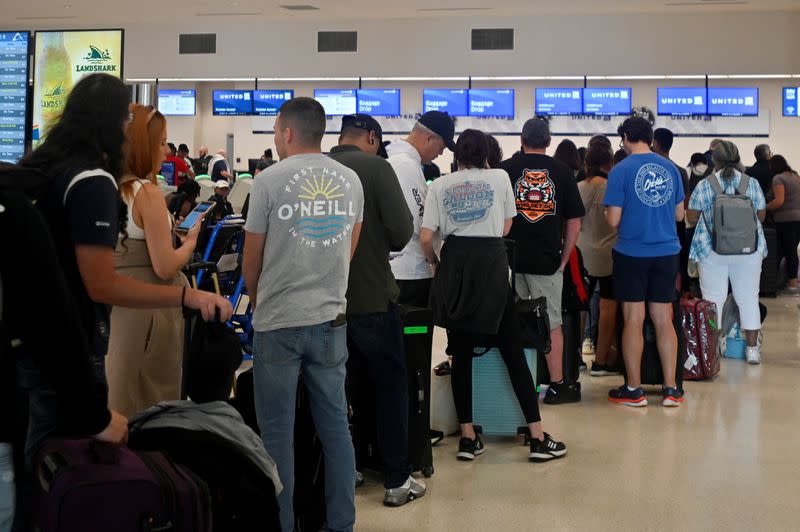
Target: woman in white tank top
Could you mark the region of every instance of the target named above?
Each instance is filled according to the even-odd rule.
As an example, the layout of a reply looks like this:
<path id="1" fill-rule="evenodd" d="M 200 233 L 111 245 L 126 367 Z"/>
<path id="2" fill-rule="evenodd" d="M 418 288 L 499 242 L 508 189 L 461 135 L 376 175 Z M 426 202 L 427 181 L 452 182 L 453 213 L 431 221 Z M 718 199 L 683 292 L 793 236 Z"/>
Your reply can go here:
<path id="1" fill-rule="evenodd" d="M 166 121 L 162 114 L 151 107 L 131 105 L 132 121 L 127 128 L 128 146 L 125 175 L 120 181 L 120 192 L 128 210 L 127 223 L 116 250 L 116 269 L 120 274 L 156 284 L 184 286 L 188 284 L 181 271 L 190 259 L 196 245 L 200 223 L 182 239 L 181 247 L 174 248 L 173 222 L 162 193 L 156 183 L 155 175 L 168 150 Z M 129 417 L 162 401 L 179 399 L 183 348 L 183 319 L 181 309 L 135 309 L 115 307 L 111 315 L 111 333 L 106 365 L 109 389 L 109 407 Z"/>

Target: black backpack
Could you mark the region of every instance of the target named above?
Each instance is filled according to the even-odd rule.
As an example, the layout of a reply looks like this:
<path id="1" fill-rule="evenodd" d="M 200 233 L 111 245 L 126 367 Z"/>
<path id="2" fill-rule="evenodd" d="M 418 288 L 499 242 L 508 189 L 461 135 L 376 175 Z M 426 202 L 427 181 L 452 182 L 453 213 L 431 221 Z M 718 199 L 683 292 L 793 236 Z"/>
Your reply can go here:
<path id="1" fill-rule="evenodd" d="M 243 359 L 241 343 L 237 335 L 224 323 L 217 321 L 205 322 L 199 312 L 186 309 L 184 313 L 186 320 L 186 358 L 184 362 L 183 383 L 183 394 L 196 403 L 202 403 L 216 401 L 227 401 L 230 396 L 236 370 L 240 367 Z"/>

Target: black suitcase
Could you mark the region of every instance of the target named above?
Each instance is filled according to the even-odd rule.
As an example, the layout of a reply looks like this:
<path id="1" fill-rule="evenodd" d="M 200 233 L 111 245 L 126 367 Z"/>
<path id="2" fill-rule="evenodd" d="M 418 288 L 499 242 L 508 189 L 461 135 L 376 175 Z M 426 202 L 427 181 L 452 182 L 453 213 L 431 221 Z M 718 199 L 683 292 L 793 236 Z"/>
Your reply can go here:
<path id="1" fill-rule="evenodd" d="M 403 326 L 409 396 L 408 443 L 408 459 L 413 471 L 419 471 L 426 477 L 432 476 L 434 471 L 431 440 L 430 419 L 431 360 L 433 329 L 431 309 L 400 305 L 400 313 Z M 371 384 L 367 370 L 362 363 L 348 364 L 348 379 L 351 402 L 353 406 L 352 429 L 357 467 L 381 471 L 384 467 L 377 442 L 377 432 L 374 390 Z M 351 351 L 356 349 L 352 342 L 348 342 L 348 347 Z"/>
<path id="2" fill-rule="evenodd" d="M 582 361 L 582 349 L 580 321 L 580 312 L 576 311 L 562 311 L 563 356 L 562 363 L 563 376 L 566 382 L 579 382 L 580 372 L 580 364 Z M 537 385 L 543 384 L 550 385 L 550 376 L 545 354 L 541 351 L 537 351 Z"/>
<path id="3" fill-rule="evenodd" d="M 776 229 L 772 227 L 764 227 L 763 230 L 767 246 L 768 254 L 764 259 L 762 263 L 759 292 L 761 297 L 777 297 L 778 285 L 778 250 Z"/>

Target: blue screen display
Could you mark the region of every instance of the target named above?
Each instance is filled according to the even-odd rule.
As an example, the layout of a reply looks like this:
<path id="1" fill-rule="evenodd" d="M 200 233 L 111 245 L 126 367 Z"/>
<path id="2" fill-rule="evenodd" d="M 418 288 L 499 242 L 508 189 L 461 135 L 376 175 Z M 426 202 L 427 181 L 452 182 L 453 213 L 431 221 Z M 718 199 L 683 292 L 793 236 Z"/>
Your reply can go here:
<path id="1" fill-rule="evenodd" d="M 672 87 L 659 87 L 657 91 L 657 111 L 658 115 L 680 116 L 703 115 L 707 114 L 707 107 L 708 101 L 706 87 L 700 87 L 678 88 Z"/>
<path id="2" fill-rule="evenodd" d="M 28 69 L 29 62 L 28 53 L 30 37 L 28 32 L 0 32 L 0 161 L 15 163 L 24 155 L 26 135 L 28 128 L 26 116 L 28 104 L 27 89 L 29 76 Z"/>
<path id="3" fill-rule="evenodd" d="M 253 104 L 252 91 L 246 90 L 215 90 L 212 95 L 213 105 L 213 115 L 224 116 L 232 116 L 251 115 L 253 112 Z"/>
<path id="4" fill-rule="evenodd" d="M 632 92 L 630 88 L 585 88 L 583 91 L 583 113 L 589 115 L 629 115 L 632 111 Z"/>
<path id="5" fill-rule="evenodd" d="M 514 89 L 471 89 L 469 92 L 469 116 L 478 117 L 496 117 L 513 118 L 515 109 Z"/>
<path id="6" fill-rule="evenodd" d="M 257 90 L 253 92 L 253 114 L 263 116 L 277 116 L 282 105 L 287 101 L 291 100 L 294 96 L 294 90 Z"/>
<path id="7" fill-rule="evenodd" d="M 535 94 L 535 111 L 536 115 L 544 116 L 565 115 L 577 115 L 583 113 L 582 98 L 582 89 L 578 88 L 537 88 Z"/>
<path id="8" fill-rule="evenodd" d="M 758 88 L 754 87 L 744 88 L 724 88 L 708 88 L 708 114 L 716 116 L 758 116 L 759 99 Z"/>
<path id="9" fill-rule="evenodd" d="M 196 94 L 194 89 L 188 89 L 184 90 L 158 90 L 158 109 L 164 116 L 194 116 L 196 111 Z"/>
<path id="10" fill-rule="evenodd" d="M 357 103 L 358 113 L 364 113 L 376 116 L 400 116 L 400 89 L 361 89 L 357 91 Z"/>
<path id="11" fill-rule="evenodd" d="M 314 98 L 322 105 L 327 116 L 339 116 L 355 114 L 357 107 L 357 90 L 353 89 L 314 89 Z"/>
<path id="12" fill-rule="evenodd" d="M 424 112 L 431 111 L 439 111 L 446 112 L 451 116 L 468 116 L 468 89 L 423 89 L 423 108 Z"/>
<path id="13" fill-rule="evenodd" d="M 783 110 L 783 116 L 800 117 L 800 106 L 798 105 L 800 102 L 800 87 L 787 87 L 783 89 L 783 102 L 782 106 Z"/>

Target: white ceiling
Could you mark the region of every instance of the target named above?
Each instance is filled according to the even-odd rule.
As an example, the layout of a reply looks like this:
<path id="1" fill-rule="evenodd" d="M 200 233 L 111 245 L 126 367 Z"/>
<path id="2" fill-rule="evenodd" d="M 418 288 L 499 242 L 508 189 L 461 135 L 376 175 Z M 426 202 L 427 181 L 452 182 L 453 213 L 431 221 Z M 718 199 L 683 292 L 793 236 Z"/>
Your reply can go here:
<path id="1" fill-rule="evenodd" d="M 545 14 L 587 14 L 648 13 L 703 14 L 716 12 L 800 10 L 800 0 L 493 0 L 439 0 L 435 3 L 426 0 L 167 0 L 0 0 L 1 25 L 6 29 L 23 26 L 32 28 L 113 25 L 174 21 L 176 30 L 188 29 L 187 24 L 206 22 L 215 18 L 224 20 L 285 19 L 329 21 L 333 20 L 411 18 L 424 17 L 471 17 L 478 21 L 491 17 Z M 279 7 L 287 4 L 310 4 L 320 9 L 315 11 L 290 11 Z"/>

